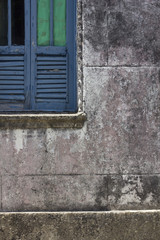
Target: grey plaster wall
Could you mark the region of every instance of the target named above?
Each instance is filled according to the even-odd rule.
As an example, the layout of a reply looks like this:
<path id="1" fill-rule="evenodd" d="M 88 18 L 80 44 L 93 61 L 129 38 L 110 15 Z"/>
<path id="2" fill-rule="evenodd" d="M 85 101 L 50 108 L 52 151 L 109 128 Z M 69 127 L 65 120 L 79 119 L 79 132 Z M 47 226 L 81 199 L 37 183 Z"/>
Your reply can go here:
<path id="1" fill-rule="evenodd" d="M 159 208 L 160 204 L 160 67 L 160 5 L 159 0 L 79 0 L 78 15 L 78 83 L 79 109 L 85 111 L 87 115 L 87 121 L 82 129 L 40 129 L 34 130 L 20 129 L 0 131 L 0 207 L 1 211 L 82 210 L 144 209 Z"/>

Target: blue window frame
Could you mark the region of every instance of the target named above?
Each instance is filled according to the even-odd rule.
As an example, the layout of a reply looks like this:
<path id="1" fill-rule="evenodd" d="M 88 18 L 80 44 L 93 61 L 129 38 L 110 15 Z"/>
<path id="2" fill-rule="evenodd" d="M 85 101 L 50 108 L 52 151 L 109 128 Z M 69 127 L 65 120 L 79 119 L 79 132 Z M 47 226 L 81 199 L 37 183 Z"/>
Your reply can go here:
<path id="1" fill-rule="evenodd" d="M 2 42 L 0 38 L 0 111 L 43 111 L 66 112 L 77 112 L 77 94 L 76 71 L 76 0 L 66 0 L 66 46 L 54 46 L 53 39 L 53 7 L 50 8 L 50 42 L 48 46 L 38 46 L 37 41 L 37 0 L 24 0 L 24 20 L 18 21 L 13 19 L 18 17 L 18 14 L 12 5 L 13 0 L 8 0 L 7 8 L 5 4 L 6 0 L 3 0 L 0 9 L 3 13 L 0 20 L 7 19 L 8 22 L 7 27 L 8 27 L 7 36 L 3 30 L 3 37 Z M 24 33 L 21 34 L 21 40 L 16 40 L 16 33 L 21 26 L 19 26 L 20 22 L 24 24 Z M 54 0 L 50 0 L 50 6 L 53 6 Z M 0 25 L 0 30 L 6 28 Z"/>

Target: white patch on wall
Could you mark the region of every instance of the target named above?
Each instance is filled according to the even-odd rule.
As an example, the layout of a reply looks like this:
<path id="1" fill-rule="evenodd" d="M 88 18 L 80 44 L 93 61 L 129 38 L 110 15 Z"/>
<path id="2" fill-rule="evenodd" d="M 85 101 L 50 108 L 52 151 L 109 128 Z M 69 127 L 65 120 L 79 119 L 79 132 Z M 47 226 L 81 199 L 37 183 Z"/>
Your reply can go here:
<path id="1" fill-rule="evenodd" d="M 15 131 L 14 129 L 14 134 L 15 144 L 15 148 L 17 152 L 18 154 L 19 152 L 19 151 L 23 149 L 26 143 L 26 141 L 23 130 L 17 129 Z"/>
<path id="2" fill-rule="evenodd" d="M 8 145 L 9 139 L 10 132 L 8 128 L 6 131 L 6 141 Z"/>
<path id="3" fill-rule="evenodd" d="M 146 198 L 144 202 L 146 204 L 150 204 L 151 205 L 154 201 L 155 200 L 154 197 L 153 193 L 148 193 Z"/>
<path id="4" fill-rule="evenodd" d="M 49 153 L 50 152 L 52 154 L 56 153 L 55 152 L 55 145 L 57 137 L 57 132 L 53 131 L 53 129 L 48 129 L 50 128 L 46 129 L 46 147 Z"/>
<path id="5" fill-rule="evenodd" d="M 136 203 L 139 204 L 141 203 L 141 199 L 137 194 L 136 190 L 134 189 L 135 190 L 130 190 L 130 186 L 128 185 L 129 186 L 125 186 L 125 190 L 129 189 L 128 190 L 128 193 L 125 194 L 121 196 L 122 197 L 118 200 L 118 204 L 120 205 L 124 205 Z"/>

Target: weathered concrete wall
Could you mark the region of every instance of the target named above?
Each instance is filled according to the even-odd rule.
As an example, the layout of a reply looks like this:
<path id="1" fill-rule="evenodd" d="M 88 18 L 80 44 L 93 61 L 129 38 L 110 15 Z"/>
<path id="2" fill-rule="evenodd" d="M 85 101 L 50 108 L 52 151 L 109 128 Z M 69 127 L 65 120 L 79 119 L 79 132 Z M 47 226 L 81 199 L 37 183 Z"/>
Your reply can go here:
<path id="1" fill-rule="evenodd" d="M 160 208 L 160 70 L 159 66 L 160 60 L 160 5 L 159 0 L 83 0 L 79 1 L 79 11 L 78 18 L 83 23 L 78 25 L 78 37 L 83 40 L 82 50 L 78 47 L 78 82 L 79 86 L 80 110 L 83 103 L 87 118 L 85 125 L 82 129 L 29 129 L 4 130 L 0 132 L 0 182 L 1 188 L 0 195 L 1 211 L 48 210 L 96 210 Z M 81 38 L 81 28 L 83 34 Z"/>

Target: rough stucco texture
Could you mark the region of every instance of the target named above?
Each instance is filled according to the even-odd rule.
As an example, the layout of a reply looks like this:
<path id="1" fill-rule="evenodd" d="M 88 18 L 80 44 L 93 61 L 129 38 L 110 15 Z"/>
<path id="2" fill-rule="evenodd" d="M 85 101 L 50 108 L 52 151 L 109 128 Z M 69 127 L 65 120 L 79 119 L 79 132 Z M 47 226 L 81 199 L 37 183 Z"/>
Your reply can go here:
<path id="1" fill-rule="evenodd" d="M 0 199 L 1 211 L 48 210 L 99 210 L 122 209 L 147 209 L 160 207 L 160 72 L 160 5 L 159 0 L 100 0 L 82 0 L 83 38 L 83 97 L 84 109 L 87 115 L 87 121 L 82 129 L 46 129 L 31 130 L 24 129 L 6 130 L 0 131 L 0 182 L 1 186 Z"/>

